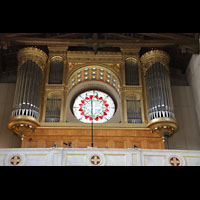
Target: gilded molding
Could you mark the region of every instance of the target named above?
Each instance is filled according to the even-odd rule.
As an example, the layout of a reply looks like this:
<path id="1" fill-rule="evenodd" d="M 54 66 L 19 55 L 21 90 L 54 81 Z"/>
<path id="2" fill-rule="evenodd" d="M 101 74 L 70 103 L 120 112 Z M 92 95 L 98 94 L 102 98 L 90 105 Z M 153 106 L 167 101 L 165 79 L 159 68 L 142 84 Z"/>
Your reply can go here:
<path id="1" fill-rule="evenodd" d="M 132 57 L 127 57 L 126 56 L 125 61 L 132 60 L 136 63 L 139 64 L 140 62 L 139 58 L 137 57 L 130 56 Z"/>
<path id="2" fill-rule="evenodd" d="M 64 62 L 64 60 L 63 56 L 59 55 L 55 55 L 51 57 L 49 57 L 50 62 L 54 60 L 60 60 Z"/>
<path id="3" fill-rule="evenodd" d="M 31 60 L 37 64 L 41 69 L 43 71 L 44 71 L 46 64 L 47 58 L 48 58 L 46 54 L 46 53 L 39 49 L 34 47 L 26 47 L 28 48 L 24 48 L 20 50 L 19 51 L 17 55 L 18 63 L 18 70 L 20 69 L 21 65 L 25 63 L 26 61 Z"/>
<path id="4" fill-rule="evenodd" d="M 143 70 L 145 75 L 146 73 L 146 72 L 151 66 L 157 62 L 160 62 L 167 70 L 168 72 L 169 70 L 169 62 L 170 58 L 168 54 L 166 52 L 159 50 L 152 50 L 150 51 L 149 51 L 142 55 L 142 57 L 140 59 L 143 66 Z"/>
<path id="5" fill-rule="evenodd" d="M 121 63 L 122 56 L 120 52 L 97 52 L 97 54 L 92 53 L 94 52 L 88 51 L 68 51 L 67 54 L 67 58 L 68 62 L 77 63 L 77 62 L 80 63 L 99 63 Z"/>
<path id="6" fill-rule="evenodd" d="M 137 100 L 141 100 L 142 98 L 141 93 L 126 93 L 126 100 L 134 100 L 132 99 Z"/>
<path id="7" fill-rule="evenodd" d="M 81 62 L 83 63 L 75 62 L 76 63 L 69 62 L 68 65 L 68 72 L 66 80 L 66 85 L 68 81 L 68 80 L 71 76 L 82 68 L 87 67 L 85 68 L 92 67 L 100 67 L 110 71 L 112 73 L 116 75 L 120 82 L 121 82 L 120 74 L 121 70 L 120 65 L 119 63 L 98 63 L 98 62 L 93 63 Z"/>
<path id="8" fill-rule="evenodd" d="M 55 90 L 56 91 L 52 90 L 54 91 L 48 91 L 45 96 L 47 97 L 45 98 L 48 98 L 53 99 L 51 98 L 56 99 L 62 99 L 63 95 L 63 91 L 59 91 Z"/>

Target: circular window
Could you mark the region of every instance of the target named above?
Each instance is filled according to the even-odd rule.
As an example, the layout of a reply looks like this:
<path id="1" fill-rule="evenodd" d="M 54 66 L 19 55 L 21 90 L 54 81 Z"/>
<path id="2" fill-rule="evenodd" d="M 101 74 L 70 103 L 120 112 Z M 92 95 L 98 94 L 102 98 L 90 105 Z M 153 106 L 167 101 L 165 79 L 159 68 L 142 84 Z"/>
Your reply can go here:
<path id="1" fill-rule="evenodd" d="M 106 122 L 110 119 L 111 119 L 113 115 L 115 112 L 115 105 L 111 97 L 105 93 L 100 91 L 94 90 L 90 90 L 92 91 L 87 91 L 81 94 L 76 98 L 74 103 L 73 106 L 73 112 L 76 118 L 82 122 L 87 123 L 92 123 L 90 122 L 97 123 L 102 123 Z"/>

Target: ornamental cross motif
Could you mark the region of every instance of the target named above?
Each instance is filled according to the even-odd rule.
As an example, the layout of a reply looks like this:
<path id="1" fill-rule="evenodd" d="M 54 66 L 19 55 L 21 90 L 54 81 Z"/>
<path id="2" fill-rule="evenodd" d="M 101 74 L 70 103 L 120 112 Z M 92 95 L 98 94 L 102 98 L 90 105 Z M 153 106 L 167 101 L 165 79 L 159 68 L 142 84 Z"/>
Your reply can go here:
<path id="1" fill-rule="evenodd" d="M 87 104 L 86 108 L 92 116 L 92 114 L 97 114 L 101 111 L 102 107 L 100 104 L 94 101 L 95 102 L 91 102 Z"/>
<path id="2" fill-rule="evenodd" d="M 176 157 L 172 157 L 170 160 L 170 164 L 173 166 L 179 166 L 180 164 L 180 160 Z"/>
<path id="3" fill-rule="evenodd" d="M 13 165 L 17 165 L 21 162 L 21 158 L 18 156 L 17 155 L 13 156 L 10 160 L 10 163 Z"/>
<path id="4" fill-rule="evenodd" d="M 97 155 L 93 155 L 90 160 L 93 165 L 98 165 L 101 161 L 100 157 Z"/>

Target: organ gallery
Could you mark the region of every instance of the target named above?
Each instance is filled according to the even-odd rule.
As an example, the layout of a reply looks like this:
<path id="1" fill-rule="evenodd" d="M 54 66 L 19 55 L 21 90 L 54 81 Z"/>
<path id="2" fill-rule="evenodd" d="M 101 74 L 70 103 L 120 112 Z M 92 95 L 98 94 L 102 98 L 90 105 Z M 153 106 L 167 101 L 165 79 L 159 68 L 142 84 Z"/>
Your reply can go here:
<path id="1" fill-rule="evenodd" d="M 22 140 L 21 147 L 26 148 L 47 148 L 55 145 L 58 147 L 66 147 L 66 144 L 70 144 L 69 147 L 78 148 L 84 148 L 91 146 L 102 148 L 131 148 L 135 145 L 140 148 L 149 149 L 165 149 L 165 135 L 169 136 L 177 132 L 178 126 L 174 112 L 170 81 L 170 68 L 169 64 L 170 58 L 169 54 L 165 51 L 154 48 L 147 51 L 141 55 L 139 55 L 140 48 L 124 47 L 115 52 L 103 51 L 72 51 L 66 46 L 54 46 L 48 45 L 48 55 L 42 50 L 36 47 L 26 47 L 19 50 L 17 55 L 18 65 L 17 78 L 12 110 L 10 121 L 8 127 L 12 132 L 20 136 Z"/>

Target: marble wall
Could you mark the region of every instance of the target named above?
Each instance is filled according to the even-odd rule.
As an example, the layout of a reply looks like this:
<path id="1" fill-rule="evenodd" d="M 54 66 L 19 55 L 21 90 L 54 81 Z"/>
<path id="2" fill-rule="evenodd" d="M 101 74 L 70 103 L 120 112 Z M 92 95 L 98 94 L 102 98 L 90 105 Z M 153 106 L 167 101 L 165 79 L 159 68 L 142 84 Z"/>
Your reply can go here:
<path id="1" fill-rule="evenodd" d="M 93 148 L 89 147 L 90 148 L 30 148 L 0 149 L 0 166 L 200 166 L 200 151 L 176 150 L 135 149 L 119 149 L 97 148 Z"/>
<path id="2" fill-rule="evenodd" d="M 199 128 L 200 130 L 200 55 L 198 54 L 194 54 L 191 59 L 188 66 L 186 73 L 189 85 L 191 86 L 193 94 L 195 110 L 197 115 L 198 122 Z"/>
<path id="3" fill-rule="evenodd" d="M 192 86 L 172 86 L 172 94 L 173 98 L 175 115 L 179 128 L 178 132 L 169 138 L 169 149 L 176 149 L 195 150 L 199 150 L 200 148 L 200 133 L 198 124 L 199 122 L 197 118 L 193 96 Z"/>

